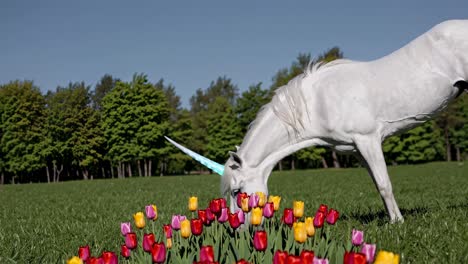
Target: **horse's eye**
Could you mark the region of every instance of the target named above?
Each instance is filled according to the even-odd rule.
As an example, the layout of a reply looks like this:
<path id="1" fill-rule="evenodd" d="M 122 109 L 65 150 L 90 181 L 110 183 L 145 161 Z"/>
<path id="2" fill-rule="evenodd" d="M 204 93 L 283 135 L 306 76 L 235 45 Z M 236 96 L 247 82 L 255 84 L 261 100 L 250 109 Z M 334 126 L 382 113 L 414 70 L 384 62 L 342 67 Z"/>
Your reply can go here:
<path id="1" fill-rule="evenodd" d="M 236 197 L 238 193 L 239 194 L 240 193 L 240 189 L 236 189 L 231 191 L 231 195 L 232 197 Z"/>

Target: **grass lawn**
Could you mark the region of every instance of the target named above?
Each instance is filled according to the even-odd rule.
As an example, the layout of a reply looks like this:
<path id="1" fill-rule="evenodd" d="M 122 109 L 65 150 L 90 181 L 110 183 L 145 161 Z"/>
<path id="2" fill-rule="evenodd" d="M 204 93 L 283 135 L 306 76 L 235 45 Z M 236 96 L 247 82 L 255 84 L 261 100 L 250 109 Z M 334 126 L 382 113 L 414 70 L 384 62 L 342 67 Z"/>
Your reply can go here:
<path id="1" fill-rule="evenodd" d="M 365 241 L 376 243 L 378 247 L 401 254 L 402 263 L 468 263 L 468 164 L 448 163 L 432 163 L 424 165 L 389 167 L 395 196 L 406 222 L 393 225 L 387 223 L 388 219 L 382 202 L 371 180 L 364 169 L 339 169 L 275 172 L 269 179 L 270 194 L 282 196 L 281 208 L 292 207 L 292 200 L 303 200 L 305 204 L 305 214 L 312 216 L 320 204 L 325 203 L 341 212 L 341 217 L 336 226 L 336 238 L 347 242 L 352 228 L 365 230 Z M 66 182 L 54 184 L 29 184 L 0 186 L 0 263 L 63 263 L 70 257 L 77 254 L 78 246 L 89 244 L 93 253 L 99 253 L 104 249 L 119 252 L 123 239 L 120 233 L 120 223 L 132 220 L 132 214 L 138 211 L 144 211 L 144 206 L 153 202 L 158 207 L 159 221 L 168 224 L 173 213 L 186 214 L 187 198 L 192 195 L 199 196 L 199 205 L 207 205 L 209 200 L 219 196 L 219 176 L 213 175 L 181 176 Z"/>

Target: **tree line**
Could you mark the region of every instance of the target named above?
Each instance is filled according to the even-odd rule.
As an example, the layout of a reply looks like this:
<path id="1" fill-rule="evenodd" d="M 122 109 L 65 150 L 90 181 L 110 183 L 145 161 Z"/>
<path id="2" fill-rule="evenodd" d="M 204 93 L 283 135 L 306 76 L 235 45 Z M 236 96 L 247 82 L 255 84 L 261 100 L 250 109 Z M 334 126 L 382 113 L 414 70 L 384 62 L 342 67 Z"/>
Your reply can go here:
<path id="1" fill-rule="evenodd" d="M 271 87 L 266 87 L 260 82 L 252 85 L 242 93 L 230 78 L 222 76 L 211 82 L 205 89 L 199 88 L 190 99 L 190 109 L 183 108 L 174 86 L 161 80 L 152 84 L 144 74 L 134 74 L 132 81 L 123 81 L 110 75 L 104 75 L 93 88 L 83 82 L 70 83 L 66 86 L 60 86 L 43 94 L 33 82 L 16 80 L 0 86 L 0 165 L 1 183 L 29 182 L 53 182 L 76 179 L 113 178 L 175 174 L 202 173 L 207 170 L 173 147 L 164 139 L 165 135 L 220 163 L 224 163 L 227 158 L 227 153 L 241 143 L 243 137 L 260 108 L 271 100 L 275 90 L 302 72 L 309 64 L 342 58 L 343 54 L 338 47 L 334 47 L 313 58 L 310 54 L 299 54 L 290 66 L 279 70 L 273 75 Z M 384 142 L 383 147 L 388 164 L 409 164 L 440 160 L 465 160 L 468 156 L 468 97 L 462 95 L 434 120 L 428 122 L 401 135 L 391 137 Z M 341 155 L 325 148 L 315 147 L 301 150 L 279 162 L 276 169 L 347 167 L 357 166 L 358 162 L 353 157 Z"/>

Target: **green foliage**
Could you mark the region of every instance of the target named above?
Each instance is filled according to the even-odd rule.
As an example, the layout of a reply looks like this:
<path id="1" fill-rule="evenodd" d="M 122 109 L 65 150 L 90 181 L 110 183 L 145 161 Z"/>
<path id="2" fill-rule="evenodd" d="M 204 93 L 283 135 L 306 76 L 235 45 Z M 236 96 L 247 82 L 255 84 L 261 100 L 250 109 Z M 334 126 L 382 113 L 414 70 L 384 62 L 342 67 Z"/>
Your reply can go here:
<path id="1" fill-rule="evenodd" d="M 246 133 L 250 124 L 255 118 L 258 112 L 262 106 L 268 103 L 271 99 L 271 93 L 267 90 L 263 90 L 261 87 L 262 83 L 258 83 L 250 86 L 248 90 L 242 93 L 241 97 L 238 99 L 235 107 L 235 111 L 237 115 L 238 122 L 241 129 L 242 134 Z"/>

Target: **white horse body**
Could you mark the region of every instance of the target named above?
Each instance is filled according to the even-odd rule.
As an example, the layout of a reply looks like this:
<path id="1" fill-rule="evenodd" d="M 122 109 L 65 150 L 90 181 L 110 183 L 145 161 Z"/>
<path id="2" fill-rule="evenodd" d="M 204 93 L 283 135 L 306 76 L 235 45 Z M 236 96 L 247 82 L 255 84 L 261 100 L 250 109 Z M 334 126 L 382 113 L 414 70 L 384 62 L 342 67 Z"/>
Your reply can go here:
<path id="1" fill-rule="evenodd" d="M 397 51 L 378 60 L 367 62 L 357 62 L 340 60 L 307 69 L 304 74 L 293 79 L 289 84 L 278 89 L 272 101 L 263 107 L 245 137 L 237 153 L 231 153 L 231 157 L 225 165 L 222 189 L 224 193 L 231 192 L 231 210 L 236 209 L 235 196 L 239 191 L 250 193 L 260 191 L 267 193 L 267 180 L 275 164 L 284 157 L 303 148 L 313 146 L 326 146 L 334 148 L 339 151 L 355 153 L 362 158 L 380 193 L 392 221 L 403 220 L 394 198 L 381 147 L 383 140 L 393 134 L 402 132 L 428 120 L 448 105 L 461 92 L 456 82 L 468 80 L 468 20 L 455 20 L 441 23 Z"/>

